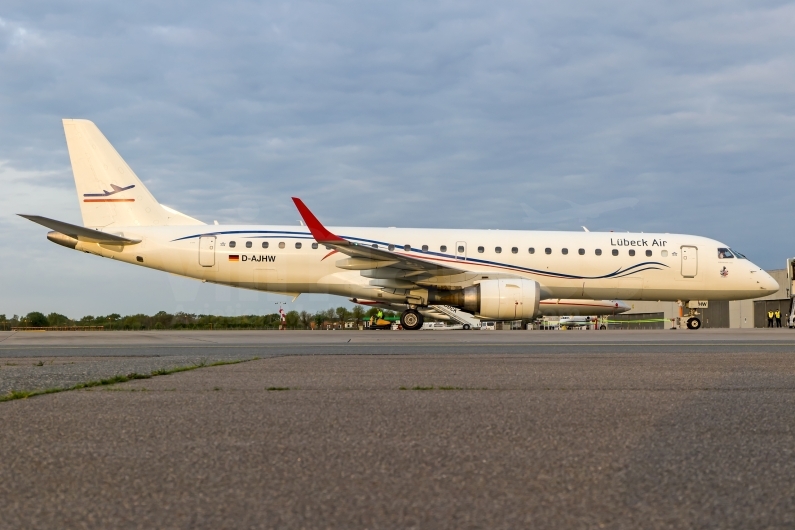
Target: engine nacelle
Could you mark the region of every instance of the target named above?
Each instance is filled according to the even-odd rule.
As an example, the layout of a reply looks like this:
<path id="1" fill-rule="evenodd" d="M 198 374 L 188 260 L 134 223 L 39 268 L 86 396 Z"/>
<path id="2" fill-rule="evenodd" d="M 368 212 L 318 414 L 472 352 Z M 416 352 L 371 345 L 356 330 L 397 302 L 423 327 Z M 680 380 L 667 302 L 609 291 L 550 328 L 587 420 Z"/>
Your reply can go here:
<path id="1" fill-rule="evenodd" d="M 536 281 L 524 279 L 495 279 L 479 283 L 480 291 L 480 307 L 477 314 L 485 318 L 499 320 L 533 319 L 539 312 L 540 292 L 540 285 Z"/>
<path id="2" fill-rule="evenodd" d="M 525 279 L 496 279 L 483 281 L 476 285 L 463 289 L 446 291 L 433 289 L 429 291 L 429 305 L 449 305 L 487 319 L 504 320 L 532 319 L 539 313 L 540 291 L 540 285 L 536 281 Z"/>
<path id="3" fill-rule="evenodd" d="M 68 248 L 75 249 L 78 242 L 78 240 L 64 234 L 60 233 L 56 231 L 50 231 L 47 235 L 47 239 L 55 243 Z"/>

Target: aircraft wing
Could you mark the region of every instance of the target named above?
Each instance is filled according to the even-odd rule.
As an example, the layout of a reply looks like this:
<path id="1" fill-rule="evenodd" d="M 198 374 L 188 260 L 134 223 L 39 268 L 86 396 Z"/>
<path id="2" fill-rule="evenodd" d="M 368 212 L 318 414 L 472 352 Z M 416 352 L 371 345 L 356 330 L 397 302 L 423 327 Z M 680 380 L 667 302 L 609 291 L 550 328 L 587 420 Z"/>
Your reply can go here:
<path id="1" fill-rule="evenodd" d="M 135 240 L 112 234 L 55 220 L 40 216 L 17 214 L 20 216 L 41 225 L 78 240 L 88 242 L 121 245 L 131 245 L 140 243 L 140 240 Z"/>
<path id="2" fill-rule="evenodd" d="M 354 258 L 348 268 L 356 270 L 383 268 L 388 267 L 421 273 L 427 272 L 436 275 L 452 275 L 466 272 L 467 270 L 443 263 L 423 259 L 408 255 L 399 250 L 391 251 L 351 242 L 328 231 L 300 199 L 293 196 L 293 201 L 315 240 L 344 254 Z"/>

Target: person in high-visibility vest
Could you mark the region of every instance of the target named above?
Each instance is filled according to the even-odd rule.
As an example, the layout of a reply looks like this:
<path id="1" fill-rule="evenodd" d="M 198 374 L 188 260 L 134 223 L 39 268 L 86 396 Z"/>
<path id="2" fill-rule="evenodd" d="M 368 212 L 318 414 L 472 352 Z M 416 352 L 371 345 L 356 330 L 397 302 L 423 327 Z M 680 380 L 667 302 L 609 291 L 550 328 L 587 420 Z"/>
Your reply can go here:
<path id="1" fill-rule="evenodd" d="M 767 314 L 768 320 L 768 327 L 774 327 L 773 323 L 774 313 L 772 310 L 769 310 Z"/>
<path id="2" fill-rule="evenodd" d="M 780 309 L 777 309 L 775 312 L 776 327 L 780 328 L 782 327 L 781 318 L 781 314 Z"/>

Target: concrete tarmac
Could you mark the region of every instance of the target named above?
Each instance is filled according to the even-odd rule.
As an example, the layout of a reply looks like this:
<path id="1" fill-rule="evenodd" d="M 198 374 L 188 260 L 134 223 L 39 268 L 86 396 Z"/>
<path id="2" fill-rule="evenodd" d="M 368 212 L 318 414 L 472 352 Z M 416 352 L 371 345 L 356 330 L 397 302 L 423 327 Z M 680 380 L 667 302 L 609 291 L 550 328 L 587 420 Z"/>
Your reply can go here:
<path id="1" fill-rule="evenodd" d="M 15 390 L 34 390 L 69 387 L 78 383 L 132 373 L 148 373 L 155 370 L 226 360 L 262 358 L 286 355 L 351 354 L 500 354 L 577 353 L 581 354 L 642 352 L 647 354 L 692 352 L 737 353 L 787 353 L 793 351 L 795 332 L 787 329 L 774 330 L 624 331 L 517 331 L 507 332 L 453 331 L 179 331 L 115 332 L 0 332 L 0 395 Z"/>
<path id="2" fill-rule="evenodd" d="M 278 333 L 218 332 L 195 336 L 163 332 L 153 338 L 105 332 L 66 340 L 41 332 L 30 338 L 0 337 L 0 360 L 51 359 L 55 368 L 77 359 L 102 362 L 195 355 L 195 337 L 216 342 L 198 346 L 208 360 L 239 350 L 262 359 L 88 390 L 68 392 L 0 404 L 0 528 L 613 528 L 790 528 L 795 526 L 795 337 L 786 330 L 666 332 L 349 332 Z M 12 369 L 1 365 L 0 379 Z"/>

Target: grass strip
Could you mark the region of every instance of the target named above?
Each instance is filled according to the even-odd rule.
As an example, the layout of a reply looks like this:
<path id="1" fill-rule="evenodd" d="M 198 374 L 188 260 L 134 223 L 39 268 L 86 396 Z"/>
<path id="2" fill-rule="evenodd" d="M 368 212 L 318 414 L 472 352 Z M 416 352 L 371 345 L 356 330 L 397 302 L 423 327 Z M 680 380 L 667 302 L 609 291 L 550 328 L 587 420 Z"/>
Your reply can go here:
<path id="1" fill-rule="evenodd" d="M 197 364 L 166 369 L 166 368 L 151 371 L 149 374 L 130 373 L 126 375 L 118 375 L 108 378 L 80 383 L 67 387 L 58 387 L 45 389 L 26 391 L 13 390 L 6 394 L 0 397 L 0 403 L 15 400 L 62 392 L 116 384 L 141 379 L 148 379 L 159 376 L 194 370 L 200 368 L 236 364 L 259 359 L 259 357 L 255 357 L 250 359 L 233 360 L 210 363 L 203 361 Z"/>

